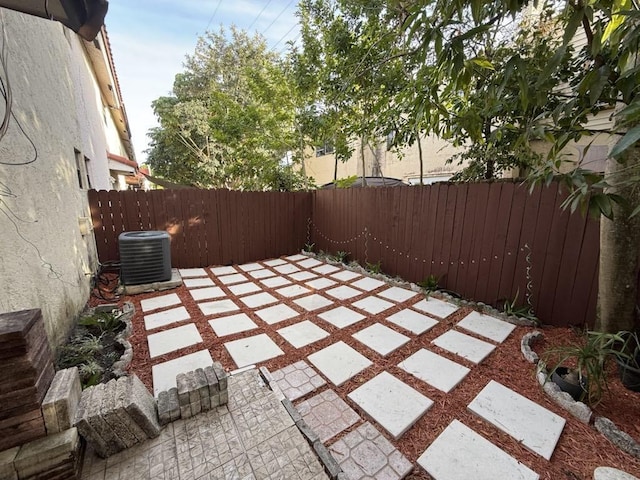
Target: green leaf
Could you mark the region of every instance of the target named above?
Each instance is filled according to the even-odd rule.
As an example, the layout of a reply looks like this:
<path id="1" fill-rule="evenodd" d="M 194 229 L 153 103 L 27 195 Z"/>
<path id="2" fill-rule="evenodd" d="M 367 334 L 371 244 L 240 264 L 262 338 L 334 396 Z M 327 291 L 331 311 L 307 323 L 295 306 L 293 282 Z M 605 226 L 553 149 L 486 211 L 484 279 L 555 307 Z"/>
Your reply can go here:
<path id="1" fill-rule="evenodd" d="M 478 57 L 471 59 L 471 63 L 472 62 L 476 65 L 482 68 L 490 70 L 495 71 L 495 68 L 493 64 L 488 60 L 484 58 L 476 58 Z"/>
<path id="2" fill-rule="evenodd" d="M 619 140 L 612 150 L 609 156 L 616 157 L 622 154 L 626 150 L 634 145 L 640 138 L 640 125 L 637 125 L 626 133 L 623 138 Z"/>
<path id="3" fill-rule="evenodd" d="M 608 24 L 603 33 L 602 39 L 602 43 L 605 43 L 618 28 L 624 23 L 625 16 L 616 13 L 626 10 L 631 10 L 631 0 L 614 0 L 613 4 L 612 13 L 613 13 L 611 21 Z"/>

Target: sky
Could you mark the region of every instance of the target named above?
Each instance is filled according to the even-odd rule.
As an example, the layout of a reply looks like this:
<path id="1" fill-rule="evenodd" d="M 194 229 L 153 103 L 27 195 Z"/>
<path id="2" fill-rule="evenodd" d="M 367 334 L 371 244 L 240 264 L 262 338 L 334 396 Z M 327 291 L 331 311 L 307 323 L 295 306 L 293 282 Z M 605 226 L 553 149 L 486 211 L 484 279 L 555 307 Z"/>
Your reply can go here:
<path id="1" fill-rule="evenodd" d="M 150 102 L 160 97 L 170 94 L 175 76 L 182 71 L 185 55 L 193 53 L 198 38 L 208 30 L 217 31 L 221 25 L 225 27 L 234 26 L 262 34 L 273 51 L 278 52 L 285 50 L 287 40 L 299 41 L 299 31 L 296 14 L 297 0 L 110 0 L 108 13 L 105 22 L 110 42 L 116 70 L 129 122 L 137 163 L 144 163 L 148 146 L 147 131 L 157 125 Z"/>

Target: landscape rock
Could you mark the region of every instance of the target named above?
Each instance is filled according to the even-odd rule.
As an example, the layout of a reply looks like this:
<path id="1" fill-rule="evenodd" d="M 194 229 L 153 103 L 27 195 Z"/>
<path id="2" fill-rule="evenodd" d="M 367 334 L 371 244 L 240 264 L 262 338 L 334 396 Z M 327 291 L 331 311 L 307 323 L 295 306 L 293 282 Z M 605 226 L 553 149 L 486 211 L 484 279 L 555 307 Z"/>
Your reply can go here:
<path id="1" fill-rule="evenodd" d="M 537 364 L 539 360 L 539 356 L 532 350 L 531 345 L 537 340 L 543 337 L 542 332 L 538 331 L 535 331 L 524 334 L 521 340 L 521 351 L 525 359 L 531 363 Z"/>
<path id="2" fill-rule="evenodd" d="M 638 480 L 638 478 L 620 470 L 614 468 L 608 467 L 597 467 L 594 472 L 593 480 Z"/>
<path id="3" fill-rule="evenodd" d="M 640 446 L 631 436 L 617 428 L 617 426 L 610 420 L 605 417 L 597 417 L 595 421 L 595 428 L 609 439 L 612 443 L 625 452 L 637 458 L 640 458 Z"/>

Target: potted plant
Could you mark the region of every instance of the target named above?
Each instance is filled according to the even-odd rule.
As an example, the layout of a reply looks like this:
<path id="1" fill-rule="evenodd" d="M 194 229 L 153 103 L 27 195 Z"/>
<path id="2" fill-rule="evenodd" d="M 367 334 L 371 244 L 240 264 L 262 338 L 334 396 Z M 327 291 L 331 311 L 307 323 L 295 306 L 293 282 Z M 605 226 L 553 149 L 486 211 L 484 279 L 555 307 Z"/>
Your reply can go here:
<path id="1" fill-rule="evenodd" d="M 616 356 L 616 363 L 618 364 L 621 382 L 627 388 L 633 391 L 640 392 L 640 339 L 637 332 L 621 332 L 620 334 L 624 341 L 620 349 L 620 354 Z"/>
<path id="2" fill-rule="evenodd" d="M 557 347 L 546 351 L 543 356 L 546 365 L 549 359 L 555 359 L 555 366 L 550 370 L 548 378 L 569 394 L 576 400 L 580 400 L 595 406 L 600 400 L 604 391 L 608 388 L 606 373 L 606 363 L 611 357 L 617 360 L 629 357 L 620 346 L 625 344 L 625 338 L 619 333 L 614 334 L 588 331 L 584 343 Z"/>

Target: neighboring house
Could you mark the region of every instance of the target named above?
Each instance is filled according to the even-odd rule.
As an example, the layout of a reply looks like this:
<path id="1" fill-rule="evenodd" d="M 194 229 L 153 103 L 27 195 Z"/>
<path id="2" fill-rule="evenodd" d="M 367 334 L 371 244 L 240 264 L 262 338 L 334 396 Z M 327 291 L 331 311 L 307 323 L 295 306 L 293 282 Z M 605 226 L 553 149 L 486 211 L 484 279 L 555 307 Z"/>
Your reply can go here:
<path id="1" fill-rule="evenodd" d="M 4 55 L 0 73 L 6 89 L 4 109 L 0 98 L 0 119 L 7 111 L 8 127 L 4 135 L 0 131 L 0 312 L 37 308 L 42 310 L 50 343 L 54 348 L 62 342 L 89 298 L 91 279 L 98 265 L 87 197 L 88 188 L 109 190 L 119 183 L 119 176 L 137 172 L 127 121 L 106 33 L 102 28 L 94 41 L 87 41 L 60 23 L 0 8 L 0 50 Z"/>

